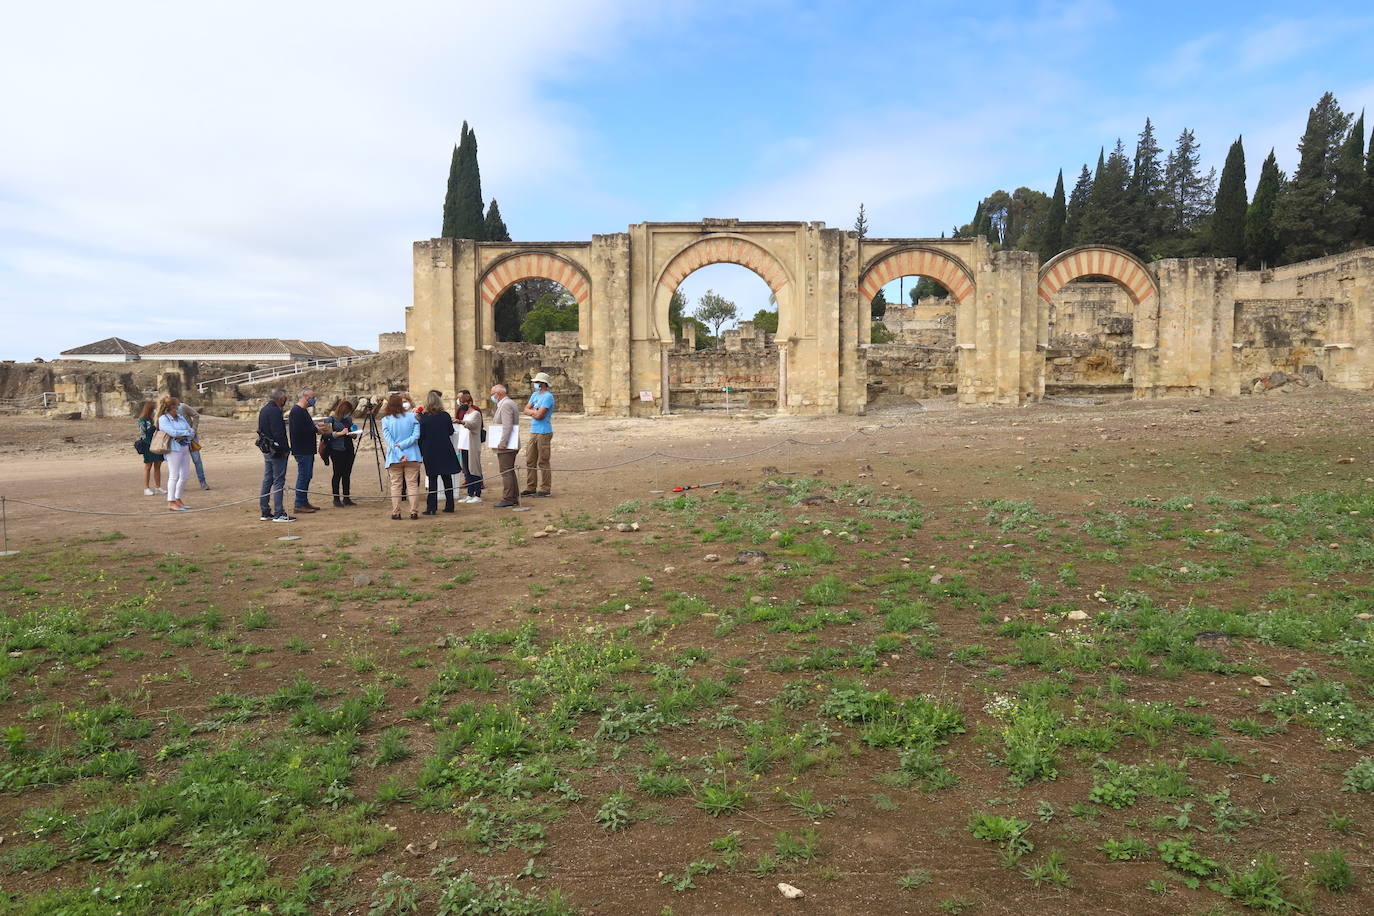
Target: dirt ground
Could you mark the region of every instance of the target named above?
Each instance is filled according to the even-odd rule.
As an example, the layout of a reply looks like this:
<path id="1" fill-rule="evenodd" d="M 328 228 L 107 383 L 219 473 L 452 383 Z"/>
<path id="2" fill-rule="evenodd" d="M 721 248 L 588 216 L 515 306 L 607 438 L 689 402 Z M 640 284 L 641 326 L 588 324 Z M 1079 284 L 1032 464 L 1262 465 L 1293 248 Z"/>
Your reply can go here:
<path id="1" fill-rule="evenodd" d="M 670 552 L 612 528 L 614 507 L 671 494 L 676 486 L 710 485 L 701 494 L 757 489 L 768 478 L 803 478 L 915 498 L 930 519 L 923 530 L 846 548 L 842 560 L 856 590 L 866 576 L 926 563 L 941 573 L 1029 545 L 1024 537 L 976 526 L 990 500 L 1032 501 L 1038 510 L 1077 521 L 1096 511 L 1191 494 L 1243 498 L 1295 490 L 1362 491 L 1374 478 L 1366 432 L 1374 420 L 1374 394 L 1316 390 L 1295 395 L 1091 404 L 1045 403 L 1017 409 L 962 409 L 938 400 L 923 408 L 887 408 L 859 417 L 780 417 L 741 413 L 610 420 L 567 415 L 556 419 L 554 498 L 529 500 L 519 514 L 482 505 L 459 505 L 455 514 L 392 522 L 384 499 L 366 499 L 358 508 L 329 508 L 327 470 L 316 465 L 312 501 L 323 510 L 289 525 L 259 522 L 256 496 L 262 464 L 248 423 L 206 416 L 201 432 L 210 491 L 186 490 L 190 513 L 169 513 L 161 496 L 144 497 L 132 419 L 64 421 L 0 416 L 0 483 L 9 546 L 23 561 L 118 531 L 120 555 L 183 556 L 225 573 L 220 603 L 260 604 L 286 626 L 253 635 L 280 652 L 249 668 L 220 669 L 207 652 L 205 681 L 150 688 L 191 707 L 223 689 L 265 695 L 288 684 L 296 668 L 281 648 L 288 634 L 316 630 L 335 647 L 390 620 L 409 646 L 428 646 L 441 657 L 449 632 L 508 627 L 556 571 L 576 572 L 558 598 L 564 608 L 627 598 L 624 624 L 655 612 L 636 597 L 650 573 L 654 590 L 677 588 L 719 601 L 749 601 L 718 580 L 733 567 L 703 561 L 710 544 Z M 1004 770 L 965 767 L 960 788 L 927 796 L 913 790 L 898 815 L 848 803 L 878 790 L 878 770 L 854 749 L 837 814 L 824 828 L 844 835 L 818 863 L 766 879 L 731 873 L 699 877 L 700 890 L 676 894 L 665 881 L 729 826 L 693 821 L 690 800 L 676 799 L 623 834 L 606 834 L 585 820 L 553 824 L 543 867 L 581 909 L 604 913 L 951 912 L 1212 912 L 1220 897 L 1176 886 L 1167 897 L 1148 896 L 1138 865 L 1074 859 L 1072 886 L 1034 885 L 1006 868 L 963 828 L 970 809 L 1009 801 Z M 1245 837 L 1244 850 L 1272 847 L 1291 857 L 1326 841 L 1283 832 L 1285 821 L 1309 834 L 1327 810 L 1346 803 L 1366 816 L 1374 811 L 1366 796 L 1342 794 L 1329 749 L 1305 750 L 1297 735 L 1287 735 L 1282 750 L 1258 738 L 1246 746 L 1307 774 L 1261 792 L 1260 775 L 1236 783 L 1237 795 L 1266 813 L 1264 833 Z M 475 585 L 414 602 L 343 602 L 338 618 L 323 621 L 300 590 L 275 592 L 272 580 L 295 578 L 335 554 L 345 539 L 351 556 L 408 558 L 408 576 L 421 586 L 450 579 L 432 561 L 453 554 L 480 571 Z M 764 672 L 763 662 L 797 646 L 770 634 L 751 646 L 714 637 L 711 624 L 697 619 L 671 632 L 672 646 L 705 646 L 741 653 L 749 677 L 731 702 L 748 709 L 775 695 L 789 678 Z M 1132 697 L 1148 701 L 1207 696 L 1219 721 L 1248 715 L 1253 706 L 1218 690 L 1216 675 L 1191 670 L 1172 683 L 1138 677 Z M 911 669 L 892 654 L 903 696 L 939 690 L 951 679 L 980 677 L 989 663 L 956 651 L 950 660 Z M 1374 861 L 1363 833 L 1348 847 L 1359 879 L 1353 893 L 1321 897 L 1321 913 L 1374 912 Z M 1304 585 L 1259 569 L 1208 586 L 1207 600 L 1223 606 L 1255 601 L 1278 585 Z M 407 840 L 451 846 L 452 822 L 445 814 L 388 814 Z M 1085 796 L 1092 779 L 1086 766 L 1072 779 L 1042 783 L 1021 796 L 1064 810 Z M 1125 585 L 1126 564 L 1102 559 L 1078 564 L 1084 592 Z M 986 622 L 942 611 L 939 622 L 952 647 L 990 641 Z M 762 837 L 811 823 L 778 808 L 743 813 Z M 145 670 L 114 661 L 103 674 L 102 690 L 149 688 Z M 979 585 L 991 591 L 1024 590 L 1026 575 L 991 560 Z M 456 852 L 492 874 L 516 875 L 526 856 L 515 848 L 487 858 Z M 354 472 L 354 498 L 380 494 L 372 452 L 363 451 Z M 414 865 L 407 854 L 392 848 L 362 870 L 366 877 Z M 1160 602 L 1182 609 L 1201 591 L 1186 582 L 1159 587 Z M 1275 646 L 1252 646 L 1255 658 L 1286 672 L 1302 661 Z M 930 892 L 898 891 L 896 878 L 917 863 L 929 872 Z M 362 679 L 337 664 L 312 673 L 343 691 Z M 79 883 L 85 875 L 70 863 L 38 880 L 43 887 Z M 784 904 L 774 888 L 779 879 L 805 886 L 808 897 Z M 674 755 L 706 754 L 711 747 L 698 735 L 689 746 L 663 739 Z M 34 802 L 0 798 L 0 824 Z M 1341 578 L 1339 588 L 1367 591 L 1370 577 L 1359 571 Z M 419 689 L 395 688 L 397 707 L 421 700 Z M 378 779 L 368 771 L 353 788 L 365 796 Z M 592 619 L 590 608 L 561 622 L 572 629 Z M 268 569 L 230 584 L 248 562 Z M 614 778 L 586 790 L 614 791 Z"/>
<path id="2" fill-rule="evenodd" d="M 529 501 L 525 521 L 531 528 L 548 523 L 564 510 L 582 510 L 597 516 L 624 500 L 684 486 L 757 479 L 769 466 L 784 472 L 859 479 L 858 463 L 872 464 L 871 478 L 937 507 L 993 497 L 1037 499 L 1082 506 L 1127 490 L 1138 495 L 1177 481 L 1181 468 L 1142 460 L 1150 448 L 1188 449 L 1198 469 L 1224 470 L 1226 455 L 1299 453 L 1322 448 L 1330 438 L 1347 438 L 1374 419 L 1374 396 L 1327 390 L 1303 394 L 1235 399 L 1130 401 L 1075 406 L 1052 402 L 1014 409 L 958 409 L 948 399 L 930 401 L 927 408 L 891 408 L 853 417 L 780 417 L 746 412 L 682 415 L 650 419 L 610 419 L 560 415 L 555 436 L 556 498 Z M 262 466 L 251 423 L 207 416 L 202 423 L 203 456 L 211 492 L 193 486 L 184 496 L 195 513 L 168 513 L 159 497 L 142 496 L 142 458 L 131 449 L 138 430 L 132 419 L 58 420 L 0 415 L 0 495 L 90 514 L 38 509 L 11 502 L 7 508 L 10 540 L 21 546 L 59 537 L 120 531 L 152 549 L 172 549 L 189 536 L 204 544 L 331 532 L 344 520 L 369 513 L 385 521 L 389 504 L 375 499 L 340 516 L 330 508 L 285 527 L 258 522 L 256 495 Z M 1355 462 L 1331 467 L 1331 485 L 1362 479 L 1374 470 L 1357 435 L 1348 447 Z M 355 496 L 380 496 L 374 450 L 363 450 L 354 469 Z M 490 490 L 485 504 L 417 523 L 455 526 L 492 515 Z M 317 461 L 312 487 L 316 505 L 328 506 L 329 472 Z M 1235 467 L 1213 484 L 1220 490 L 1242 486 L 1250 476 Z M 1015 487 L 992 486 L 991 477 L 1011 472 Z M 372 533 L 391 536 L 383 525 Z"/>

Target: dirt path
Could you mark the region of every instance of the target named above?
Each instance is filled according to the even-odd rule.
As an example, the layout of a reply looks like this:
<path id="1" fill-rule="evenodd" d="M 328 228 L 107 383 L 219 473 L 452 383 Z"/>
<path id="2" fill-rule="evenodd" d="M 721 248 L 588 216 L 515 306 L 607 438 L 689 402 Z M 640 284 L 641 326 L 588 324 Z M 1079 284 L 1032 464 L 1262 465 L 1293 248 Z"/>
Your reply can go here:
<path id="1" fill-rule="evenodd" d="M 586 512 L 597 518 L 617 503 L 681 485 L 756 479 L 768 468 L 847 479 L 867 475 L 935 506 L 993 497 L 1021 498 L 1033 491 L 1037 500 L 1081 506 L 1127 485 L 1144 493 L 1177 477 L 1172 468 L 1146 461 L 1152 448 L 1197 446 L 1185 459 L 1207 464 L 1214 456 L 1290 453 L 1330 434 L 1346 435 L 1374 420 L 1374 396 L 1324 390 L 1304 395 L 1187 401 L 1177 400 L 1079 406 L 1050 403 L 1015 409 L 959 409 L 937 401 L 931 409 L 885 409 L 860 417 L 785 417 L 713 414 L 644 419 L 559 418 L 555 443 L 555 499 L 530 501 L 525 517 L 531 526 L 555 523 L 562 512 Z M 188 537 L 216 541 L 281 537 L 288 529 L 259 522 L 256 496 L 262 460 L 251 444 L 251 423 L 208 417 L 202 427 L 210 491 L 189 490 L 187 504 L 208 511 L 185 514 L 166 512 L 162 498 L 142 496 L 140 460 L 130 446 L 136 430 L 129 419 L 71 421 L 0 417 L 0 495 L 5 496 L 10 547 L 30 547 L 51 539 L 121 532 L 148 549 L 171 550 Z M 360 508 L 324 511 L 296 522 L 288 533 L 302 536 L 387 518 L 386 501 L 369 498 Z M 354 471 L 356 496 L 375 497 L 381 493 L 373 452 L 363 452 Z M 468 528 L 495 515 L 488 502 L 422 523 Z M 1253 476 L 1255 470 L 1230 459 L 1217 467 L 1220 490 Z M 1366 455 L 1354 454 L 1354 463 L 1334 465 L 1329 474 L 1336 480 L 1364 478 L 1370 471 Z M 316 463 L 314 503 L 328 506 L 329 471 Z M 990 477 L 1009 472 L 1026 486 L 1021 493 Z M 22 499 L 74 511 L 49 511 L 14 502 Z M 644 457 L 658 451 L 681 458 Z"/>

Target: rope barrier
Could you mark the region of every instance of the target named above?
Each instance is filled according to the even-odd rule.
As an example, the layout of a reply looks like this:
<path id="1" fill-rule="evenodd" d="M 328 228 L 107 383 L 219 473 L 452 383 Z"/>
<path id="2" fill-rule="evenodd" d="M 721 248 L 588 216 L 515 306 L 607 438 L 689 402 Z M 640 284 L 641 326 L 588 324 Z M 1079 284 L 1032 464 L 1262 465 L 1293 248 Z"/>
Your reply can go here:
<path id="1" fill-rule="evenodd" d="M 653 458 L 661 458 L 674 461 L 718 463 L 742 460 L 789 444 L 817 448 L 842 444 L 859 436 L 872 437 L 871 429 L 882 430 L 895 428 L 901 424 L 861 426 L 839 439 L 822 442 L 813 442 L 790 437 L 781 439 L 760 448 L 734 455 L 720 456 L 693 456 L 654 451 L 630 457 L 622 461 L 596 466 L 569 468 L 548 468 L 548 472 L 567 473 L 594 472 L 619 468 Z M 23 505 L 47 511 L 72 514 L 109 517 L 146 518 L 167 517 L 167 510 L 155 512 L 126 512 L 75 508 L 52 505 L 15 497 L 0 496 L 0 522 L 6 526 L 5 537 L 7 543 L 7 518 L 4 513 L 6 502 Z M 295 487 L 286 486 L 270 490 L 266 495 L 254 495 L 210 506 L 180 510 L 178 514 L 208 512 L 274 497 L 279 493 L 284 495 L 296 492 Z M 481 481 L 497 480 L 505 474 L 532 470 L 530 466 L 516 465 L 509 471 L 500 471 L 482 476 Z M 389 495 L 366 496 L 349 496 L 353 500 L 391 500 Z M 318 496 L 333 496 L 332 492 L 310 489 L 305 492 Z M 450 487 L 455 493 L 466 488 L 462 483 Z M 441 489 L 434 492 L 442 494 L 445 490 Z"/>

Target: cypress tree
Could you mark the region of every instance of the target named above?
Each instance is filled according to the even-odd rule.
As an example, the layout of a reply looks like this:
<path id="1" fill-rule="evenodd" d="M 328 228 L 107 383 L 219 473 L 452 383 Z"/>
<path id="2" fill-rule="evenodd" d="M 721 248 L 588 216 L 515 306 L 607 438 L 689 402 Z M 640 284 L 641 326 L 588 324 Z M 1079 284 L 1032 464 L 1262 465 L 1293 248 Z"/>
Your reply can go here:
<path id="1" fill-rule="evenodd" d="M 1065 236 L 1067 221 L 1067 210 L 1062 169 L 1058 173 L 1055 189 L 1051 198 L 1044 232 L 1039 251 L 1041 263 L 1045 263 L 1065 248 Z"/>
<path id="2" fill-rule="evenodd" d="M 1275 223 L 1275 210 L 1285 182 L 1284 177 L 1277 164 L 1273 148 L 1263 163 L 1255 195 L 1246 213 L 1245 236 L 1246 260 L 1252 268 L 1275 267 L 1281 254 L 1282 246 Z"/>
<path id="3" fill-rule="evenodd" d="M 508 242 L 512 239 L 501 215 L 497 201 L 493 198 L 487 210 L 484 222 L 484 238 L 488 241 Z"/>
<path id="4" fill-rule="evenodd" d="M 1138 138 L 1127 198 L 1127 209 L 1121 235 L 1123 247 L 1143 256 L 1152 248 L 1162 234 L 1162 207 L 1163 173 L 1159 159 L 1162 149 L 1157 143 L 1151 121 L 1148 117 Z"/>
<path id="5" fill-rule="evenodd" d="M 1364 151 L 1364 115 L 1362 111 L 1348 132 L 1337 157 L 1330 219 L 1331 227 L 1338 249 L 1348 249 L 1361 235 L 1364 195 L 1365 156 Z"/>
<path id="6" fill-rule="evenodd" d="M 1101 241 L 1098 237 L 1103 220 L 1101 213 L 1103 192 L 1099 189 L 1105 189 L 1105 179 L 1104 174 L 1106 170 L 1105 150 L 1100 148 L 1098 162 L 1090 183 L 1090 189 L 1084 204 L 1075 241 L 1077 246 Z"/>
<path id="7" fill-rule="evenodd" d="M 1092 191 L 1093 178 L 1085 162 L 1067 204 L 1063 241 L 1063 247 L 1067 249 L 1080 244 L 1082 218 Z"/>
<path id="8" fill-rule="evenodd" d="M 1212 222 L 1211 243 L 1213 256 L 1225 258 L 1235 258 L 1239 264 L 1244 261 L 1246 250 L 1245 236 L 1247 209 L 1246 174 L 1242 139 L 1238 138 L 1230 147 L 1221 175 L 1216 196 Z"/>
<path id="9" fill-rule="evenodd" d="M 871 301 L 871 319 L 874 321 L 881 321 L 885 316 L 888 304 L 886 298 L 884 290 L 880 288 Z"/>
<path id="10" fill-rule="evenodd" d="M 483 199 L 478 161 L 478 148 L 475 130 L 467 129 L 464 135 L 466 147 L 460 141 L 460 168 L 455 220 L 456 238 L 485 240 L 485 225 Z"/>
<path id="11" fill-rule="evenodd" d="M 1332 208 L 1340 150 L 1350 119 L 1340 108 L 1333 94 L 1327 91 L 1310 111 L 1305 131 L 1299 145 L 1299 165 L 1276 209 L 1275 220 L 1283 245 L 1282 259 L 1287 263 L 1323 256 L 1339 249 L 1341 241 L 1338 213 L 1333 213 Z"/>
<path id="12" fill-rule="evenodd" d="M 1374 245 L 1374 132 L 1371 137 L 1367 147 L 1364 184 L 1363 217 L 1361 237 L 1363 242 L 1370 245 Z"/>
<path id="13" fill-rule="evenodd" d="M 454 145 L 443 208 L 441 238 L 456 238 L 454 234 L 457 228 L 457 201 L 461 167 L 461 159 L 459 145 Z M 465 122 L 462 136 L 466 137 L 467 127 Z"/>

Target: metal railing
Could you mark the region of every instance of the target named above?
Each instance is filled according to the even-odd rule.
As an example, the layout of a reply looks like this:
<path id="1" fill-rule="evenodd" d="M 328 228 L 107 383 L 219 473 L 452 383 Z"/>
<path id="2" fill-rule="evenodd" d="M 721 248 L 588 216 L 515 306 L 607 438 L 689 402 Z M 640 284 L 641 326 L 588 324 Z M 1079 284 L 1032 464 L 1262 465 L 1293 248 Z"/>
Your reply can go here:
<path id="1" fill-rule="evenodd" d="M 43 393 L 20 398 L 0 398 L 0 408 L 12 408 L 16 409 L 29 408 L 45 409 L 63 401 L 62 395 L 56 392 L 43 392 Z"/>
<path id="2" fill-rule="evenodd" d="M 357 362 L 370 358 L 377 354 L 364 354 L 360 355 L 313 359 L 239 373 L 219 378 L 198 382 L 197 391 L 202 393 L 212 386 L 219 384 L 225 385 L 248 384 L 297 375 L 310 370 L 342 368 Z"/>

